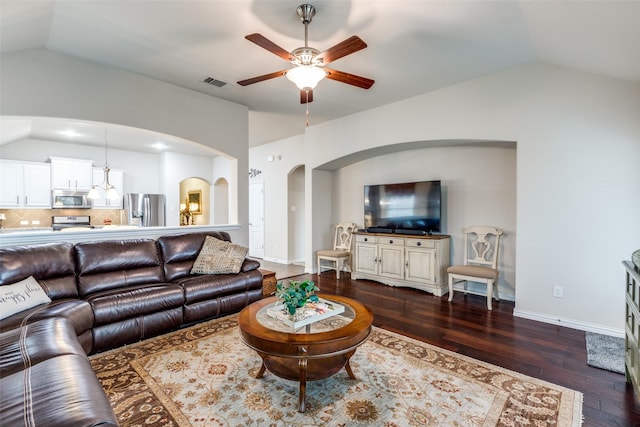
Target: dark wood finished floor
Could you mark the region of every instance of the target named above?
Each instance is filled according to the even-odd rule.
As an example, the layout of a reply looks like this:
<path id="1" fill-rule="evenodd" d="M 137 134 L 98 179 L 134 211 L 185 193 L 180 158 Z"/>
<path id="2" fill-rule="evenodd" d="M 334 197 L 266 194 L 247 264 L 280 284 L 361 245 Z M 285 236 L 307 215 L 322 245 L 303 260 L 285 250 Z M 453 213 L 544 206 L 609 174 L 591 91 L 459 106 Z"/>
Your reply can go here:
<path id="1" fill-rule="evenodd" d="M 392 331 L 480 360 L 582 392 L 584 396 L 583 406 L 584 426 L 640 426 L 640 406 L 630 385 L 626 383 L 624 375 L 590 367 L 586 363 L 585 332 L 512 316 L 514 304 L 506 301 L 495 302 L 492 312 L 486 311 L 486 299 L 479 297 L 457 293 L 450 304 L 445 297 L 440 298 L 424 292 L 407 288 L 396 288 L 365 280 L 351 281 L 348 274 L 339 280 L 335 280 L 335 272 L 328 271 L 318 275 L 307 275 L 295 276 L 296 281 L 307 278 L 314 280 L 322 292 L 342 295 L 353 298 L 367 305 L 374 312 L 374 325 Z"/>

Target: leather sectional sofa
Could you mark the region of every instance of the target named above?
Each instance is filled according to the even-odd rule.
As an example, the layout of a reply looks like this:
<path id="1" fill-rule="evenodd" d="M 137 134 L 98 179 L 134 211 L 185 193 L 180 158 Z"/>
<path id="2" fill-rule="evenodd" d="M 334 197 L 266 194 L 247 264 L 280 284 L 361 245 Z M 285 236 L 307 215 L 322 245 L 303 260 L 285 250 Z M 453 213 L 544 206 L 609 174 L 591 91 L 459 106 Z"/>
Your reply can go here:
<path id="1" fill-rule="evenodd" d="M 101 386 L 91 368 L 87 355 L 134 342 L 205 320 L 233 313 L 262 297 L 262 275 L 257 261 L 245 259 L 238 274 L 192 275 L 190 271 L 207 235 L 230 242 L 230 235 L 224 231 L 159 237 L 156 241 L 148 239 L 76 243 L 58 243 L 0 248 L 0 286 L 12 284 L 33 275 L 52 301 L 0 320 L 0 414 L 5 425 L 117 425 L 117 421 Z"/>

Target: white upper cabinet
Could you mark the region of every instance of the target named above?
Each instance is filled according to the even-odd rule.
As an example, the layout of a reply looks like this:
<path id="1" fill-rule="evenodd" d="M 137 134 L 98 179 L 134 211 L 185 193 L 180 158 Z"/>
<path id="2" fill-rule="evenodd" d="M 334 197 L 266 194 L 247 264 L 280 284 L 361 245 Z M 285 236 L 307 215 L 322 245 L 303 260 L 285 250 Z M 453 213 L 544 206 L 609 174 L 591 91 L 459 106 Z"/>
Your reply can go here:
<path id="1" fill-rule="evenodd" d="M 51 172 L 52 188 L 56 190 L 74 190 L 89 191 L 93 183 L 93 166 L 92 161 L 86 160 L 74 159 L 51 157 Z"/>
<path id="2" fill-rule="evenodd" d="M 51 169 L 48 164 L 20 162 L 7 160 L 0 160 L 0 208 L 49 208 L 51 205 Z"/>

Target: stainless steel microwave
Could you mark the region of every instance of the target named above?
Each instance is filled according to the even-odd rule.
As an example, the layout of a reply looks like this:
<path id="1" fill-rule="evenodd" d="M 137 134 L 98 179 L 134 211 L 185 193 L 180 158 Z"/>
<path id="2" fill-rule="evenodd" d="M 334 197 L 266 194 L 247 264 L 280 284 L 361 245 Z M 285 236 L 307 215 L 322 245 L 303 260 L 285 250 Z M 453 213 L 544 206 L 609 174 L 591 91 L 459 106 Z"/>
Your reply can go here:
<path id="1" fill-rule="evenodd" d="M 61 209 L 65 208 L 68 209 L 72 208 L 79 209 L 86 209 L 91 208 L 91 202 L 88 198 L 88 192 L 69 191 L 61 190 L 54 190 L 52 193 L 52 208 L 57 209 Z"/>

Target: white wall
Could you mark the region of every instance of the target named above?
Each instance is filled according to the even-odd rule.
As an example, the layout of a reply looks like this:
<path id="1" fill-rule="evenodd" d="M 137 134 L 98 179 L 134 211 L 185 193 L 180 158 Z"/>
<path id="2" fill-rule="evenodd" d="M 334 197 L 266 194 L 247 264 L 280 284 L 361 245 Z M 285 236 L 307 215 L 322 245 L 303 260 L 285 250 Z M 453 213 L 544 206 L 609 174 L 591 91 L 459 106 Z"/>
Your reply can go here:
<path id="1" fill-rule="evenodd" d="M 468 146 L 439 147 L 407 150 L 367 159 L 342 168 L 335 172 L 333 185 L 334 207 L 340 221 L 351 221 L 363 227 L 364 185 L 435 180 L 440 180 L 442 185 L 442 234 L 451 234 L 451 263 L 463 263 L 463 241 L 462 228 L 471 225 L 490 225 L 498 227 L 505 232 L 499 257 L 501 275 L 498 284 L 501 298 L 511 300 L 515 299 L 516 198 L 516 151 L 514 143 L 512 148 Z"/>
<path id="2" fill-rule="evenodd" d="M 640 85 L 539 63 L 507 70 L 403 101 L 307 128 L 303 147 L 306 170 L 307 260 L 312 259 L 314 251 L 326 244 L 323 232 L 343 214 L 328 195 L 335 188 L 331 172 L 319 170 L 337 159 L 349 164 L 350 155 L 358 160 L 380 154 L 375 151 L 393 146 L 394 151 L 415 147 L 415 142 L 457 140 L 516 141 L 516 248 L 515 281 L 516 315 L 598 332 L 622 335 L 624 327 L 624 272 L 619 262 L 640 246 L 640 199 L 638 191 L 640 187 Z M 564 286 L 564 298 L 553 298 L 552 293 L 554 285 Z M 402 174 L 405 165 L 385 164 Z"/>
<path id="3" fill-rule="evenodd" d="M 288 226 L 289 222 L 288 195 L 288 175 L 300 165 L 304 164 L 304 141 L 303 136 L 297 136 L 272 143 L 251 148 L 249 152 L 250 166 L 262 172 L 251 180 L 264 181 L 264 216 L 265 230 L 264 247 L 266 260 L 284 263 L 295 261 L 289 258 Z M 272 161 L 267 160 L 271 157 Z"/>
<path id="4" fill-rule="evenodd" d="M 228 189 L 239 197 L 230 208 L 230 219 L 235 219 L 242 226 L 240 231 L 232 233 L 232 237 L 239 243 L 248 241 L 247 217 L 248 213 L 248 192 L 240 190 L 248 187 L 248 178 L 245 172 L 248 168 L 248 107 L 182 88 L 115 68 L 94 63 L 46 50 L 31 50 L 1 55 L 0 59 L 1 115 L 54 117 L 78 119 L 118 124 L 156 131 L 199 143 L 216 149 L 237 160 L 231 168 L 235 178 Z M 46 69 L 46 78 L 42 78 L 42 71 Z"/>

